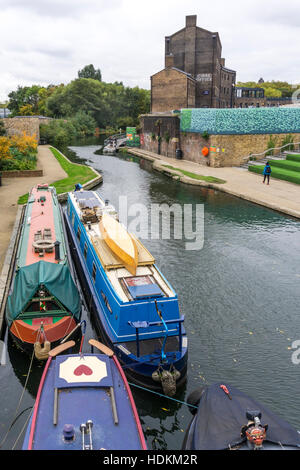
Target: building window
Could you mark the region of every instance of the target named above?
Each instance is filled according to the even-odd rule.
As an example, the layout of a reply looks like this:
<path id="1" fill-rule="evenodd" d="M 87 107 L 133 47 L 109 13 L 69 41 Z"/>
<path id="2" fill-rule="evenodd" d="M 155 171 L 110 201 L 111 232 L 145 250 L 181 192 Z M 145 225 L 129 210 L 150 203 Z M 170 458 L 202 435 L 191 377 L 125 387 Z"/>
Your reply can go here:
<path id="1" fill-rule="evenodd" d="M 84 248 L 84 255 L 85 261 L 87 258 L 87 251 L 88 249 L 87 244 L 85 241 Z"/>
<path id="2" fill-rule="evenodd" d="M 96 276 L 97 268 L 94 262 L 93 262 L 92 277 L 95 284 Z"/>

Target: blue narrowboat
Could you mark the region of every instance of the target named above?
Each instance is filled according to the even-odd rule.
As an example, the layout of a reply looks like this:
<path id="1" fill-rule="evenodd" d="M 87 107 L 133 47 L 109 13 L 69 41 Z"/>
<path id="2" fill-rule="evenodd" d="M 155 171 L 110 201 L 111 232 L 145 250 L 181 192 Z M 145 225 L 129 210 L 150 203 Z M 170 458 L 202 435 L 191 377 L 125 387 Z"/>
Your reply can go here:
<path id="1" fill-rule="evenodd" d="M 115 351 L 128 378 L 137 385 L 147 387 L 153 390 L 161 390 L 171 397 L 186 380 L 188 351 L 186 333 L 184 327 L 184 319 L 179 310 L 177 294 L 156 266 L 154 258 L 138 238 L 128 232 L 119 222 L 115 208 L 102 199 L 96 191 L 86 191 L 80 190 L 69 193 L 65 216 L 67 231 L 74 260 L 90 310 L 101 340 Z"/>
<path id="2" fill-rule="evenodd" d="M 41 379 L 32 415 L 27 428 L 22 448 L 24 450 L 146 450 L 147 448 L 140 421 L 128 382 L 119 362 L 112 350 L 95 340 L 90 340 L 91 353 L 66 354 L 75 344 L 74 340 L 67 342 L 50 351 Z M 98 352 L 93 352 L 96 347 Z"/>
<path id="3" fill-rule="evenodd" d="M 300 435 L 299 431 L 264 405 L 233 386 L 218 382 L 205 387 L 201 386 L 190 393 L 187 399 L 193 417 L 186 431 L 181 450 L 195 451 L 208 450 L 213 451 L 236 450 L 264 450 L 268 451 L 279 450 L 300 450 Z"/>

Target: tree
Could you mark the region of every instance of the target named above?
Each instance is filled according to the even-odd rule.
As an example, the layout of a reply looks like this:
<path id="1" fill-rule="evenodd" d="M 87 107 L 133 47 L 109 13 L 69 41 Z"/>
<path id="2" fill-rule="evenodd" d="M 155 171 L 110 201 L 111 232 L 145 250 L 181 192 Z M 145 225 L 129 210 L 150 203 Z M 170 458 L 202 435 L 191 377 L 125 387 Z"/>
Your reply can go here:
<path id="1" fill-rule="evenodd" d="M 2 119 L 0 119 L 0 136 L 5 136 L 6 134 L 6 129 L 4 123 Z"/>
<path id="2" fill-rule="evenodd" d="M 78 78 L 88 78 L 100 81 L 101 83 L 102 79 L 101 73 L 100 69 L 95 69 L 93 64 L 89 64 L 91 65 L 86 65 L 83 69 L 78 71 Z"/>

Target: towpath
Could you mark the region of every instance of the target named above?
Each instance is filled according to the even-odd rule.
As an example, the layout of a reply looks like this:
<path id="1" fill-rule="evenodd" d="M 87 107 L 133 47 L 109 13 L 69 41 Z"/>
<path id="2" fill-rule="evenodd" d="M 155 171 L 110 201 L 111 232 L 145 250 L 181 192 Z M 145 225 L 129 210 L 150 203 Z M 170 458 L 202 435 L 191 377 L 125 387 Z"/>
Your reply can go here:
<path id="1" fill-rule="evenodd" d="M 30 191 L 33 186 L 43 183 L 50 183 L 67 177 L 68 176 L 62 168 L 50 150 L 48 146 L 38 146 L 38 167 L 43 169 L 43 177 L 37 177 L 5 178 L 2 178 L 2 186 L 0 186 L 0 274 L 2 269 L 6 253 L 15 221 L 18 209 L 18 198 Z"/>
<path id="2" fill-rule="evenodd" d="M 139 149 L 128 149 L 128 152 L 140 157 L 147 159 L 153 162 L 153 168 L 170 176 L 176 178 L 180 177 L 180 181 L 187 184 L 197 185 L 217 189 L 235 196 L 298 218 L 300 218 L 300 187 L 299 185 L 276 179 L 271 178 L 270 185 L 262 184 L 262 176 L 242 168 L 232 167 L 216 168 L 200 165 L 196 163 L 185 160 L 174 159 Z M 166 167 L 165 165 L 199 175 L 215 177 L 227 181 L 223 184 L 211 183 L 188 177 L 179 172 Z"/>

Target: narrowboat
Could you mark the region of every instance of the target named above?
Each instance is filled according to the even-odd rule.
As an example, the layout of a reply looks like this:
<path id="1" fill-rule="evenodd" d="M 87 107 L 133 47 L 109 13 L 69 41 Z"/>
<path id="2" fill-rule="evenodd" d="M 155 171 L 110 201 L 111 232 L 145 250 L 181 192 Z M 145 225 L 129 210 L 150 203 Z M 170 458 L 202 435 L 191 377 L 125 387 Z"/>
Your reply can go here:
<path id="1" fill-rule="evenodd" d="M 81 314 L 81 298 L 75 278 L 75 271 L 72 264 L 69 251 L 61 208 L 58 201 L 55 188 L 42 183 L 31 189 L 26 207 L 21 234 L 19 239 L 13 276 L 5 312 L 6 322 L 10 333 L 14 340 L 21 349 L 29 353 L 34 352 L 37 359 L 46 359 L 48 351 L 59 343 L 62 339 L 78 330 Z"/>
<path id="2" fill-rule="evenodd" d="M 92 348 L 91 353 L 63 354 L 68 349 L 72 348 L 76 342 L 70 341 L 51 350 L 42 375 L 32 415 L 27 428 L 22 448 L 24 450 L 140 450 L 147 450 L 145 439 L 134 401 L 125 375 L 114 353 L 96 340 L 89 340 Z"/>
<path id="3" fill-rule="evenodd" d="M 92 316 L 102 342 L 114 350 L 122 365 L 129 379 L 137 385 L 156 390 L 161 390 L 168 395 L 174 395 L 176 391 L 186 380 L 188 351 L 187 338 L 184 326 L 184 319 L 179 310 L 177 294 L 159 270 L 153 257 L 143 244 L 118 221 L 118 215 L 114 207 L 102 199 L 96 191 L 75 191 L 69 194 L 65 216 L 67 232 L 73 250 L 72 254 Z"/>
<path id="4" fill-rule="evenodd" d="M 300 434 L 296 429 L 283 419 L 279 417 L 272 411 L 249 396 L 245 393 L 230 385 L 222 383 L 216 383 L 205 387 L 199 387 L 188 396 L 187 401 L 193 416 L 186 432 L 182 446 L 182 450 L 211 450 L 215 451 L 234 450 L 300 450 Z"/>

